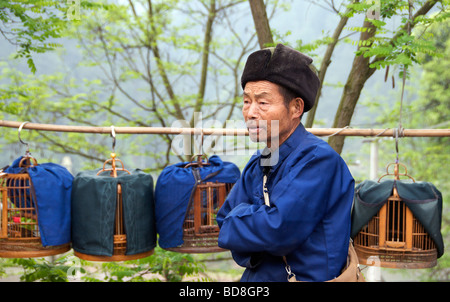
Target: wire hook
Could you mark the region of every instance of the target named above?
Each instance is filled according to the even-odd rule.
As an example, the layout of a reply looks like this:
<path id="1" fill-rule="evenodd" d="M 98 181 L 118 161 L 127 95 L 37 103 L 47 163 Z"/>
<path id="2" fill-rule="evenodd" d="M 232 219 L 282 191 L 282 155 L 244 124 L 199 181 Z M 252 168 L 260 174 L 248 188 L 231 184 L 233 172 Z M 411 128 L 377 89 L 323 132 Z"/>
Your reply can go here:
<path id="1" fill-rule="evenodd" d="M 395 140 L 396 158 L 396 163 L 399 163 L 399 149 L 398 144 L 399 140 L 399 136 L 401 137 L 405 136 L 403 134 L 403 128 L 401 127 L 397 128 L 395 128 L 393 129 L 393 133 Z"/>
<path id="2" fill-rule="evenodd" d="M 113 139 L 112 148 L 113 152 L 115 152 L 115 148 L 116 140 L 115 130 L 113 125 L 111 125 L 111 136 Z"/>
<path id="3" fill-rule="evenodd" d="M 26 153 L 27 157 L 30 154 L 29 149 L 29 144 L 23 141 L 20 136 L 20 133 L 23 128 L 25 124 L 29 123 L 29 121 L 26 121 L 22 123 L 18 129 L 18 138 L 21 143 L 27 146 Z"/>

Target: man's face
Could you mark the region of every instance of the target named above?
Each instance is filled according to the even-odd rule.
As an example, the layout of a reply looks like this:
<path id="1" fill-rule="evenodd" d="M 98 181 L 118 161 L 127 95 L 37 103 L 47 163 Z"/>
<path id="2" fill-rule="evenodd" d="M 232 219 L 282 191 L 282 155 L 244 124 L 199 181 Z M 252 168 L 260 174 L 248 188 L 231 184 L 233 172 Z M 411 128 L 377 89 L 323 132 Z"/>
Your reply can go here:
<path id="1" fill-rule="evenodd" d="M 300 117 L 303 110 L 303 101 L 300 99 L 296 99 L 289 104 L 289 109 L 285 106 L 283 97 L 279 91 L 278 85 L 268 81 L 256 81 L 247 83 L 244 89 L 243 98 L 243 107 L 242 111 L 249 133 L 250 138 L 254 141 L 261 142 L 267 142 L 267 146 L 275 148 L 283 143 L 294 131 L 300 122 Z"/>

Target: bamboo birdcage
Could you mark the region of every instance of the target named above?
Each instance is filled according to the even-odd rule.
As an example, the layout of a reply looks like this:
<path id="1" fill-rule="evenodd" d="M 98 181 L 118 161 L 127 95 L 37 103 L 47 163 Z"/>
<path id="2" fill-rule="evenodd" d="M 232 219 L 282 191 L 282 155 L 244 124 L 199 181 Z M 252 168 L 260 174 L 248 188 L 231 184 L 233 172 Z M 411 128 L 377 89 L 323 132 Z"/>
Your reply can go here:
<path id="1" fill-rule="evenodd" d="M 437 249 L 434 242 L 426 231 L 421 223 L 413 214 L 399 195 L 395 186 L 394 186 L 392 194 L 378 212 L 360 231 L 354 239 L 354 244 L 360 263 L 368 265 L 375 265 L 390 268 L 427 268 L 435 266 L 437 262 Z M 396 180 L 400 180 L 400 176 L 407 176 L 414 182 L 413 178 L 407 174 L 406 166 L 395 162 L 394 173 L 389 173 L 389 168 L 392 164 L 388 165 L 387 170 L 387 174 L 381 177 L 378 182 L 386 175 L 394 175 Z M 400 164 L 404 169 L 406 173 L 399 173 L 399 168 Z"/>
<path id="2" fill-rule="evenodd" d="M 154 253 L 152 249 L 148 251 L 136 254 L 128 255 L 126 254 L 127 248 L 127 237 L 123 215 L 123 208 L 122 187 L 120 183 L 118 183 L 116 193 L 116 206 L 114 223 L 113 246 L 113 256 L 91 255 L 74 250 L 74 255 L 82 259 L 90 261 L 124 261 L 140 259 L 149 256 Z M 120 159 L 116 158 L 116 154 L 113 152 L 110 159 L 104 162 L 103 168 L 96 175 L 109 171 L 111 177 L 118 177 L 117 171 L 122 171 L 131 174 L 128 170 L 125 169 L 123 163 Z M 123 166 L 121 168 L 117 167 L 117 161 Z M 111 168 L 106 168 L 107 163 L 111 163 Z"/>
<path id="3" fill-rule="evenodd" d="M 219 228 L 216 222 L 216 217 L 217 213 L 225 201 L 226 197 L 230 191 L 234 184 L 230 183 L 221 183 L 222 182 L 204 182 L 197 184 L 193 193 L 187 208 L 183 224 L 183 244 L 179 246 L 171 248 L 167 248 L 167 250 L 185 253 L 203 253 L 222 252 L 226 250 L 221 248 L 218 245 Z M 210 163 L 202 161 L 202 155 L 198 155 L 198 161 L 189 163 L 185 168 L 192 166 L 200 168 Z"/>
<path id="4" fill-rule="evenodd" d="M 69 251 L 71 247 L 70 243 L 56 246 L 48 246 L 44 247 L 41 240 L 39 226 L 39 215 L 37 205 L 37 201 L 32 181 L 26 169 L 38 165 L 37 161 L 27 153 L 21 160 L 18 166 L 24 169 L 21 173 L 14 174 L 6 173 L 0 173 L 0 191 L 1 207 L 2 211 L 0 221 L 0 257 L 11 258 L 27 258 L 51 256 L 63 253 Z"/>

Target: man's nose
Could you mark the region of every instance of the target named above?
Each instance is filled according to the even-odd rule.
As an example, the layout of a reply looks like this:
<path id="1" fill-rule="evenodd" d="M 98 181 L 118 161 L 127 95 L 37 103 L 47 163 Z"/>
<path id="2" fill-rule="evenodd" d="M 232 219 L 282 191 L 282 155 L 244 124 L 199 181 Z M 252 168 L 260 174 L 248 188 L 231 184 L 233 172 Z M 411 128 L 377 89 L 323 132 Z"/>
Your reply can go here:
<path id="1" fill-rule="evenodd" d="M 247 119 L 257 119 L 259 116 L 259 110 L 258 106 L 256 102 L 252 102 L 249 107 L 247 113 Z"/>

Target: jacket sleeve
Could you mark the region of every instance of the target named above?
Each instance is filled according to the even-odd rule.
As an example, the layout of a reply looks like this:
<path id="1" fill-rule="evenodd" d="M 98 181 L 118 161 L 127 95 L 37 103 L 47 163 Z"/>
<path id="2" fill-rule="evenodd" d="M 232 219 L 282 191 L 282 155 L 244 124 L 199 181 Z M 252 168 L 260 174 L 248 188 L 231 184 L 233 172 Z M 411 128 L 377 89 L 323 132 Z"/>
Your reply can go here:
<path id="1" fill-rule="evenodd" d="M 314 230 L 316 226 L 324 217 L 328 209 L 338 204 L 340 198 L 348 189 L 346 177 L 342 169 L 347 169 L 343 161 L 337 154 L 316 146 L 314 151 L 302 156 L 288 169 L 286 173 L 272 188 L 270 193 L 271 207 L 264 205 L 240 202 L 228 212 L 221 222 L 221 230 L 219 236 L 220 245 L 237 253 L 250 253 L 267 252 L 276 256 L 282 256 L 288 254 L 304 242 Z"/>
<path id="2" fill-rule="evenodd" d="M 235 207 L 239 204 L 250 204 L 250 199 L 246 192 L 244 177 L 240 177 L 240 178 L 233 187 L 228 196 L 225 202 L 217 213 L 216 220 L 218 224 L 219 228 L 221 228 L 223 224 L 225 218 L 231 211 Z M 252 258 L 259 258 L 255 255 L 246 251 L 241 252 L 237 252 L 232 250 L 231 253 L 233 258 L 237 264 L 241 266 L 250 268 L 257 265 Z M 227 248 L 221 244 L 219 239 L 218 245 L 223 248 Z M 244 169 L 243 174 L 244 176 L 245 171 Z M 222 230 L 219 232 L 223 232 Z"/>

